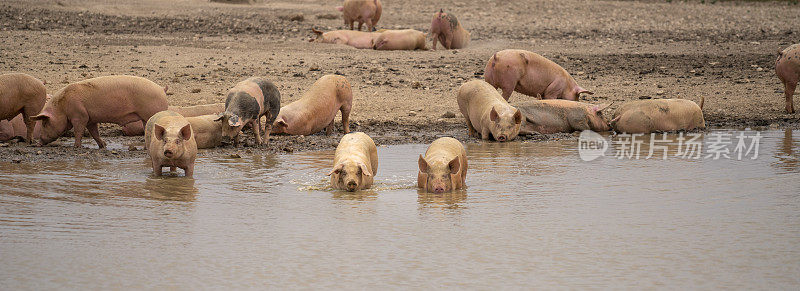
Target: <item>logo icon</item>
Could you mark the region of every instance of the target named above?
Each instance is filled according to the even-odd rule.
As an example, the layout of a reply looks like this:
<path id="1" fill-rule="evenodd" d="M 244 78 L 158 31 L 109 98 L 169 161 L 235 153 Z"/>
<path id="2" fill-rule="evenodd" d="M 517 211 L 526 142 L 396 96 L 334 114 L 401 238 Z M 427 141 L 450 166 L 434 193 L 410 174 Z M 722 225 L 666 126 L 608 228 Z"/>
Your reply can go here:
<path id="1" fill-rule="evenodd" d="M 590 130 L 583 130 L 579 136 L 578 143 L 578 150 L 580 157 L 583 161 L 591 161 L 605 155 L 605 153 L 609 146 L 609 142 L 605 138 L 599 134 Z"/>

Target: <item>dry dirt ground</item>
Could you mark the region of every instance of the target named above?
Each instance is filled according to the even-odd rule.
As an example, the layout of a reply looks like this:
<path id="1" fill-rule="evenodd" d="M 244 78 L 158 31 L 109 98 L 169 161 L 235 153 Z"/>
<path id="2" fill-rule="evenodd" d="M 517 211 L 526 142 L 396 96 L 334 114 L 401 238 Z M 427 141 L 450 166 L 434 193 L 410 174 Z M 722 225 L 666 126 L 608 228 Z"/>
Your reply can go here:
<path id="1" fill-rule="evenodd" d="M 462 83 L 473 78 L 481 78 L 486 60 L 495 52 L 512 47 L 537 52 L 565 67 L 582 86 L 597 93 L 582 100 L 594 103 L 613 103 L 612 110 L 625 101 L 647 98 L 684 98 L 697 101 L 706 96 L 706 122 L 715 127 L 798 127 L 800 115 L 784 113 L 783 87 L 773 71 L 778 49 L 800 42 L 800 6 L 778 1 L 701 3 L 697 1 L 588 1 L 384 0 L 384 12 L 377 28 L 412 28 L 428 32 L 432 14 L 440 8 L 453 12 L 472 34 L 471 46 L 461 50 L 407 51 L 392 52 L 354 49 L 346 46 L 309 43 L 311 26 L 325 31 L 344 28 L 336 0 L 259 1 L 251 5 L 220 4 L 201 0 L 140 1 L 58 0 L 5 0 L 0 3 L 0 72 L 26 72 L 46 81 L 50 94 L 71 82 L 104 75 L 123 74 L 142 76 L 169 87 L 168 101 L 173 105 L 190 105 L 223 102 L 225 93 L 233 84 L 250 76 L 266 76 L 278 84 L 285 105 L 299 98 L 314 81 L 325 74 L 340 74 L 347 77 L 355 90 L 351 129 L 369 133 L 380 144 L 427 142 L 441 136 L 452 136 L 471 143 L 455 100 L 455 92 Z M 111 148 L 99 151 L 91 138 L 87 138 L 83 149 L 73 149 L 71 133 L 47 147 L 33 147 L 15 142 L 0 144 L 0 161 L 25 162 L 58 159 L 102 159 L 120 157 L 144 157 L 142 137 L 123 137 L 117 126 L 108 124 L 100 132 Z M 268 144 L 257 148 L 249 137 L 244 147 L 236 148 L 231 145 L 204 152 L 200 155 L 245 155 L 334 148 L 342 134 L 340 123 L 334 136 L 319 134 L 302 138 L 285 136 L 272 137 Z M 568 138 L 572 135 L 525 137 L 529 140 Z M 533 98 L 515 93 L 511 98 L 512 103 Z M 456 113 L 454 118 L 443 118 L 446 112 Z"/>

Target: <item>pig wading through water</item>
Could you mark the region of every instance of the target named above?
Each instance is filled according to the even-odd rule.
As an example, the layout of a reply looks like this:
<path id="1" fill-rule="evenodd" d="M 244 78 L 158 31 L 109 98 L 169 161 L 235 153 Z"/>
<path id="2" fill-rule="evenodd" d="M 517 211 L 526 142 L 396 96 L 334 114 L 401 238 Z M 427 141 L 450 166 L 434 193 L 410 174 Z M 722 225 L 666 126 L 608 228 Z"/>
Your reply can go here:
<path id="1" fill-rule="evenodd" d="M 349 133 L 349 117 L 352 106 L 352 92 L 350 84 L 345 77 L 338 75 L 325 75 L 315 82 L 312 86 L 300 99 L 281 108 L 279 113 L 273 125 L 273 132 L 294 135 L 310 135 L 327 128 L 326 135 L 334 132 L 334 122 L 337 112 L 341 110 L 344 133 Z"/>
<path id="2" fill-rule="evenodd" d="M 176 112 L 185 117 L 193 117 L 212 114 L 218 114 L 225 111 L 225 103 L 213 103 L 215 104 L 200 105 L 183 107 L 173 106 L 169 106 L 168 110 Z M 138 122 L 129 123 L 122 127 L 123 136 L 132 136 L 143 135 L 144 131 L 143 122 L 137 121 Z"/>
<path id="3" fill-rule="evenodd" d="M 23 136 L 28 143 L 32 143 L 34 132 L 34 128 L 35 120 L 31 118 L 38 114 L 45 105 L 47 97 L 46 89 L 43 82 L 29 75 L 21 73 L 0 74 L 0 120 L 12 120 L 21 114 L 21 120 L 25 127 L 26 134 Z"/>
<path id="4" fill-rule="evenodd" d="M 162 167 L 170 167 L 172 171 L 176 168 L 183 169 L 186 177 L 193 177 L 194 164 L 197 152 L 197 147 L 192 128 L 189 122 L 178 113 L 170 111 L 163 111 L 154 115 L 147 121 L 145 134 L 146 146 L 151 159 L 153 170 L 156 176 L 162 176 Z"/>
<path id="5" fill-rule="evenodd" d="M 512 106 L 489 84 L 481 80 L 473 80 L 462 85 L 459 89 L 457 97 L 458 106 L 462 114 L 465 118 L 469 131 L 469 136 L 476 136 L 478 133 L 482 139 L 487 140 L 491 138 L 501 142 L 513 140 L 518 136 L 522 121 L 522 115 L 520 111 Z"/>
<path id="6" fill-rule="evenodd" d="M 341 44 L 348 45 L 360 49 L 372 49 L 375 39 L 385 30 L 381 30 L 376 32 L 367 32 L 348 30 L 340 30 L 325 32 L 319 31 L 312 28 L 312 31 L 317 35 L 316 39 L 309 40 L 322 43 Z"/>
<path id="7" fill-rule="evenodd" d="M 363 24 L 367 24 L 367 31 L 374 31 L 377 24 L 380 19 L 382 12 L 382 4 L 380 0 L 345 0 L 343 6 L 337 7 L 337 10 L 342 11 L 345 25 L 349 25 L 352 31 L 354 28 L 354 22 L 358 22 L 358 30 L 360 31 Z"/>
<path id="8" fill-rule="evenodd" d="M 426 35 L 422 32 L 412 29 L 406 29 L 404 30 L 385 30 L 375 39 L 373 48 L 377 50 L 426 50 Z"/>
<path id="9" fill-rule="evenodd" d="M 336 149 L 333 169 L 329 172 L 331 187 L 341 190 L 354 191 L 371 188 L 374 177 L 377 173 L 378 163 L 377 150 L 373 140 L 369 136 L 362 132 L 355 132 L 344 135 L 340 141 Z"/>
<path id="10" fill-rule="evenodd" d="M 514 91 L 541 99 L 563 99 L 577 101 L 581 93 L 594 94 L 586 89 L 581 88 L 567 71 L 557 64 L 535 53 L 522 50 L 504 50 L 494 54 L 489 60 L 485 68 L 485 80 L 494 87 L 502 89 L 502 95 L 507 101 Z"/>
<path id="11" fill-rule="evenodd" d="M 427 192 L 440 193 L 449 192 L 465 188 L 465 181 L 467 170 L 467 165 L 466 152 L 463 146 L 458 140 L 448 137 L 444 137 L 436 140 L 430 145 L 426 151 L 424 156 L 420 155 L 418 162 L 419 166 L 418 181 L 418 187 Z"/>
<path id="12" fill-rule="evenodd" d="M 776 61 L 776 74 L 783 83 L 784 85 L 785 103 L 786 101 L 785 110 L 789 113 L 796 113 L 793 104 L 793 96 L 797 85 L 800 80 L 800 44 L 794 44 L 779 52 L 778 58 Z"/>
<path id="13" fill-rule="evenodd" d="M 117 75 L 89 79 L 68 85 L 57 93 L 45 105 L 41 112 L 33 118 L 41 121 L 42 129 L 41 138 L 42 144 L 47 144 L 55 140 L 70 128 L 74 128 L 75 140 L 74 147 L 81 147 L 81 139 L 86 128 L 100 148 L 105 148 L 106 143 L 99 138 L 98 123 L 115 123 L 123 126 L 130 123 L 142 120 L 148 120 L 153 114 L 167 109 L 166 93 L 164 88 L 144 78 L 132 76 Z"/>
<path id="14" fill-rule="evenodd" d="M 520 131 L 520 135 L 526 135 L 535 133 L 546 134 L 558 133 L 562 132 L 567 133 L 578 131 L 591 130 L 597 132 L 602 132 L 609 131 L 610 127 L 601 112 L 611 104 L 602 104 L 598 105 L 566 100 L 536 100 L 526 102 L 522 104 L 517 104 L 517 107 L 525 117 Z"/>
<path id="15" fill-rule="evenodd" d="M 664 99 L 632 101 L 624 104 L 616 111 L 610 124 L 613 129 L 618 132 L 631 133 L 644 133 L 699 129 L 705 128 L 705 123 L 702 111 L 702 107 L 705 99 L 701 97 L 701 102 L 699 106 L 693 101 L 682 99 Z"/>
<path id="16" fill-rule="evenodd" d="M 455 15 L 443 12 L 443 10 L 441 10 L 434 15 L 430 30 L 432 41 L 432 48 L 436 51 L 437 42 L 441 42 L 446 49 L 458 49 L 466 47 L 470 40 L 470 33 L 463 28 L 457 19 Z"/>
<path id="17" fill-rule="evenodd" d="M 258 145 L 264 144 L 260 133 L 261 127 L 261 116 L 267 116 L 266 124 L 271 125 L 280 110 L 280 94 L 277 88 L 271 81 L 257 77 L 253 77 L 240 82 L 235 86 L 229 90 L 225 104 L 225 112 L 217 119 L 222 121 L 223 137 L 233 138 L 235 147 L 239 142 L 238 138 L 243 127 L 247 124 L 251 124 Z M 271 130 L 271 126 L 266 127 L 265 139 L 268 139 Z"/>

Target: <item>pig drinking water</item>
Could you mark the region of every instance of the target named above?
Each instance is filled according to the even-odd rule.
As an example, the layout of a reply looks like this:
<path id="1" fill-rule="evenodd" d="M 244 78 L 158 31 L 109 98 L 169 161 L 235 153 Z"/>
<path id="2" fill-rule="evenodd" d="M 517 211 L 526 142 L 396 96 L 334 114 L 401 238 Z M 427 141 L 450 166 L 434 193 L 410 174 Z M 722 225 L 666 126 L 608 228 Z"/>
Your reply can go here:
<path id="1" fill-rule="evenodd" d="M 580 87 L 571 75 L 559 65 L 535 53 L 522 50 L 504 50 L 494 54 L 489 60 L 485 68 L 485 80 L 494 87 L 502 89 L 502 95 L 507 101 L 514 91 L 541 99 L 563 99 L 577 101 L 581 93 L 594 94 L 589 91 Z"/>
<path id="2" fill-rule="evenodd" d="M 352 31 L 354 28 L 354 22 L 358 22 L 358 30 L 360 31 L 364 23 L 367 25 L 367 31 L 374 31 L 377 24 L 380 19 L 382 12 L 382 4 L 380 0 L 345 0 L 343 6 L 337 7 L 337 10 L 342 11 L 345 25 L 349 25 Z"/>
<path id="3" fill-rule="evenodd" d="M 423 32 L 412 29 L 406 29 L 404 30 L 385 30 L 374 40 L 373 48 L 377 50 L 426 50 L 426 37 Z"/>
<path id="4" fill-rule="evenodd" d="M 349 133 L 349 117 L 352 106 L 352 92 L 350 84 L 345 77 L 338 75 L 325 75 L 315 82 L 309 90 L 298 100 L 283 107 L 274 122 L 273 127 L 274 133 L 284 133 L 292 135 L 310 135 L 327 128 L 326 134 L 331 134 L 334 129 L 334 122 L 337 112 L 341 110 L 344 133 Z"/>
<path id="5" fill-rule="evenodd" d="M 145 136 L 146 144 L 155 176 L 161 176 L 163 167 L 170 167 L 173 171 L 176 167 L 183 169 L 186 177 L 192 177 L 197 151 L 197 147 L 191 125 L 184 117 L 177 113 L 169 111 L 162 111 L 152 116 L 147 122 Z"/>
<path id="6" fill-rule="evenodd" d="M 793 96 L 797 85 L 800 80 L 800 44 L 794 44 L 779 52 L 778 58 L 776 61 L 776 73 L 777 75 L 784 85 L 785 103 L 786 101 L 785 110 L 789 113 L 795 113 L 793 105 Z"/>
<path id="7" fill-rule="evenodd" d="M 234 145 L 238 147 L 238 137 L 243 127 L 247 124 L 251 124 L 256 140 L 259 145 L 263 143 L 260 132 L 261 126 L 261 116 L 267 116 L 266 124 L 271 125 L 275 119 L 280 109 L 280 94 L 276 86 L 270 81 L 263 78 L 253 77 L 240 82 L 235 86 L 229 90 L 225 104 L 225 112 L 217 119 L 222 121 L 223 132 L 223 137 L 234 138 Z M 265 138 L 269 138 L 271 126 L 267 126 Z"/>
<path id="8" fill-rule="evenodd" d="M 580 102 L 565 100 L 536 100 L 526 102 L 522 104 L 516 104 L 518 109 L 521 111 L 524 117 L 523 123 L 520 131 L 520 135 L 524 135 L 536 133 L 545 134 L 557 133 L 562 132 L 569 133 L 577 131 L 590 130 L 597 132 L 602 132 L 611 130 L 608 123 L 604 118 L 602 111 L 607 108 L 610 104 L 604 104 L 596 105 Z"/>
<path id="9" fill-rule="evenodd" d="M 449 192 L 465 188 L 465 181 L 467 170 L 467 165 L 466 152 L 463 146 L 458 140 L 448 137 L 444 137 L 436 140 L 430 145 L 426 151 L 424 156 L 420 155 L 418 162 L 419 166 L 418 179 L 418 187 L 427 192 L 440 193 Z"/>
<path id="10" fill-rule="evenodd" d="M 213 104 L 201 105 L 181 107 L 177 106 L 169 106 L 168 110 L 176 112 L 187 118 L 192 117 L 221 113 L 225 111 L 225 103 L 215 103 Z M 124 125 L 122 128 L 123 135 L 128 136 L 132 136 L 143 135 L 144 129 L 142 120 Z"/>
<path id="11" fill-rule="evenodd" d="M 458 91 L 457 100 L 460 111 L 465 118 L 469 131 L 469 136 L 476 136 L 477 133 L 482 139 L 487 140 L 491 138 L 501 142 L 513 140 L 518 136 L 522 121 L 522 115 L 520 111 L 512 106 L 489 84 L 481 80 L 473 80 L 462 85 Z"/>
<path id="12" fill-rule="evenodd" d="M 47 96 L 46 89 L 43 82 L 27 74 L 19 73 L 9 73 L 0 75 L 0 120 L 12 120 L 21 114 L 22 122 L 25 126 L 26 132 L 24 136 L 25 140 L 31 143 L 33 139 L 33 133 L 35 121 L 31 118 L 38 114 L 46 103 Z"/>
<path id="13" fill-rule="evenodd" d="M 374 177 L 377 173 L 378 163 L 377 150 L 373 140 L 367 135 L 362 132 L 355 132 L 344 135 L 340 141 L 336 149 L 333 169 L 329 172 L 331 187 L 341 190 L 346 190 L 351 192 L 364 189 L 368 189 L 372 186 Z"/>
<path id="14" fill-rule="evenodd" d="M 610 124 L 613 129 L 618 132 L 633 133 L 644 133 L 699 129 L 705 128 L 705 123 L 702 111 L 702 107 L 704 102 L 704 97 L 699 106 L 693 101 L 682 99 L 664 99 L 632 101 L 624 104 L 616 111 Z"/>
<path id="15" fill-rule="evenodd" d="M 458 49 L 466 47 L 470 40 L 470 33 L 465 30 L 454 15 L 450 13 L 446 13 L 442 10 L 434 15 L 431 25 L 430 32 L 433 44 L 432 47 L 435 51 L 437 47 L 437 42 L 441 42 L 446 49 Z"/>
<path id="16" fill-rule="evenodd" d="M 317 34 L 317 38 L 310 40 L 322 43 L 341 44 L 347 45 L 361 49 L 372 49 L 375 39 L 380 35 L 382 31 L 374 32 L 367 32 L 347 30 L 340 30 L 325 32 L 319 31 L 312 28 L 312 31 Z"/>

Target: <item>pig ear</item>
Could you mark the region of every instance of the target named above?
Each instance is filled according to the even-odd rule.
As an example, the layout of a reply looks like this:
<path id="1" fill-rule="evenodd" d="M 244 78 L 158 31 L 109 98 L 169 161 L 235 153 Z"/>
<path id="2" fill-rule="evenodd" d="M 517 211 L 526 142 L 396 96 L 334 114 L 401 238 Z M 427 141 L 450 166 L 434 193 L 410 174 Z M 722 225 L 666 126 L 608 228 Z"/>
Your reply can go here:
<path id="1" fill-rule="evenodd" d="M 578 87 L 577 89 L 577 93 L 578 95 L 581 94 L 585 93 L 591 95 L 595 94 L 594 93 L 594 92 L 589 91 L 581 87 Z"/>
<path id="2" fill-rule="evenodd" d="M 344 165 L 341 163 L 333 167 L 329 173 L 327 173 L 327 176 L 329 176 L 339 171 L 343 168 Z"/>
<path id="3" fill-rule="evenodd" d="M 418 163 L 420 172 L 427 173 L 428 171 L 428 164 L 426 160 L 424 159 L 422 155 L 420 155 L 419 158 Z"/>
<path id="4" fill-rule="evenodd" d="M 276 120 L 275 124 L 279 126 L 283 127 L 287 126 L 286 122 L 281 118 L 277 120 Z"/>
<path id="5" fill-rule="evenodd" d="M 224 118 L 224 114 L 220 113 L 219 115 L 218 113 L 218 117 L 213 121 L 222 121 Z"/>
<path id="6" fill-rule="evenodd" d="M 180 133 L 183 139 L 185 140 L 189 140 L 192 136 L 192 129 L 190 124 L 188 124 L 181 128 Z"/>
<path id="7" fill-rule="evenodd" d="M 52 117 L 49 115 L 51 114 L 42 112 L 42 113 L 39 114 L 34 116 L 30 117 L 31 120 L 41 120 L 43 121 L 48 119 Z"/>
<path id="8" fill-rule="evenodd" d="M 522 122 L 522 115 L 520 110 L 518 109 L 517 109 L 514 115 L 514 118 L 515 124 L 521 124 Z"/>
<path id="9" fill-rule="evenodd" d="M 323 32 L 315 29 L 315 28 L 312 27 L 312 32 L 318 35 L 318 36 L 323 34 Z"/>
<path id="10" fill-rule="evenodd" d="M 593 106 L 592 109 L 595 112 L 599 112 L 609 107 L 612 104 L 603 103 L 605 104 L 601 104 Z"/>
<path id="11" fill-rule="evenodd" d="M 458 173 L 460 169 L 460 161 L 458 156 L 451 160 L 448 165 L 451 173 L 451 174 L 455 174 L 454 175 Z"/>
<path id="12" fill-rule="evenodd" d="M 493 106 L 492 109 L 490 113 L 490 119 L 492 122 L 496 122 L 499 118 L 499 114 L 498 113 Z"/>
<path id="13" fill-rule="evenodd" d="M 361 167 L 363 175 L 367 176 L 369 177 L 373 175 L 371 172 L 364 163 L 359 163 L 360 168 Z"/>
<path id="14" fill-rule="evenodd" d="M 163 140 L 163 137 L 165 133 L 165 128 L 157 124 L 154 124 L 154 136 L 155 136 L 157 140 Z"/>

